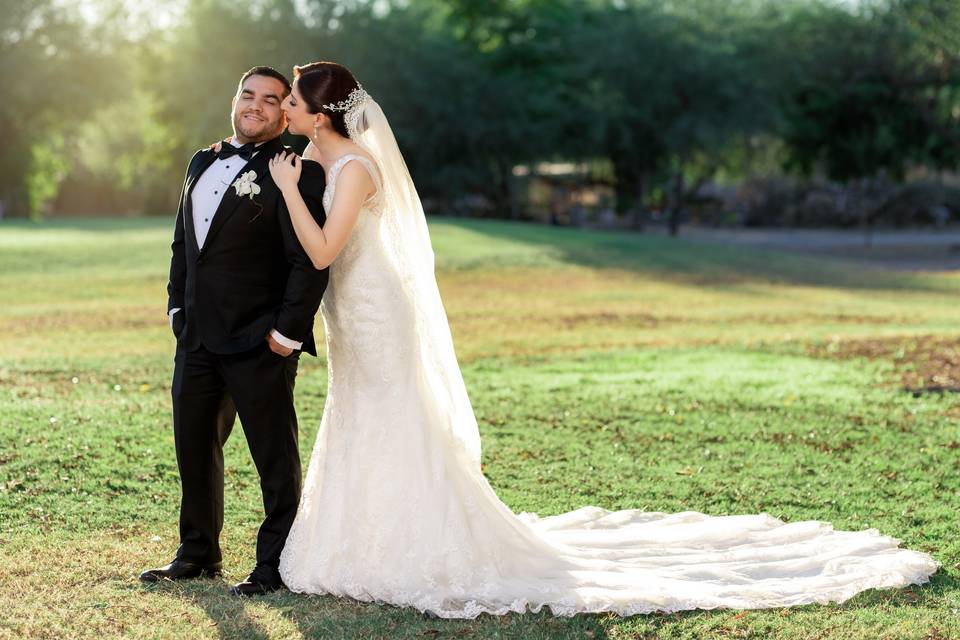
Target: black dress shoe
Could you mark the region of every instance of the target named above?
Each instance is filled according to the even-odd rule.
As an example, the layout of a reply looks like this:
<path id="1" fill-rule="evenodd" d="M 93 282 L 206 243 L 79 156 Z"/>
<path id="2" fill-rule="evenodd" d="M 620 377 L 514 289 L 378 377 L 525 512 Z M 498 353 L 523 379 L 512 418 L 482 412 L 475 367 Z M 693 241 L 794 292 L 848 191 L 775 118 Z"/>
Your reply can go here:
<path id="1" fill-rule="evenodd" d="M 230 595 L 241 596 L 246 596 L 263 595 L 283 588 L 284 586 L 277 569 L 262 565 L 258 565 L 250 575 L 241 582 L 236 584 L 230 590 Z"/>
<path id="2" fill-rule="evenodd" d="M 139 577 L 142 582 L 153 583 L 165 580 L 182 580 L 217 576 L 221 574 L 221 563 L 207 564 L 200 564 L 178 559 L 163 567 L 144 571 Z"/>

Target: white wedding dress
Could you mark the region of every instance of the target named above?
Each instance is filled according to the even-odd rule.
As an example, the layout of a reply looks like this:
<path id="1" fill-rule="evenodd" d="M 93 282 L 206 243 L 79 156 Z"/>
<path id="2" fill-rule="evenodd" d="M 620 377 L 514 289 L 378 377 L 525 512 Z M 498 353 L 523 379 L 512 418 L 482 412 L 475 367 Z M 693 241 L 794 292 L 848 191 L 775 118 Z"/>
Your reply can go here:
<path id="1" fill-rule="evenodd" d="M 555 615 L 610 611 L 621 615 L 723 607 L 762 608 L 842 601 L 864 590 L 924 583 L 939 565 L 927 554 L 898 548 L 898 541 L 872 530 L 843 533 L 820 521 L 785 523 L 766 514 L 713 517 L 693 512 L 666 514 L 630 510 L 611 512 L 592 506 L 552 517 L 514 513 L 499 499 L 480 470 L 476 423 L 455 362 L 435 351 L 418 318 L 420 299 L 410 294 L 410 279 L 400 267 L 389 215 L 384 215 L 379 168 L 361 155 L 347 155 L 332 166 L 323 203 L 329 211 L 340 170 L 351 160 L 365 165 L 379 188 L 363 209 L 348 244 L 331 267 L 330 284 L 322 303 L 329 362 L 329 386 L 323 417 L 306 476 L 300 508 L 282 554 L 280 571 L 285 584 L 294 592 L 334 595 L 411 607 L 447 618 L 472 618 L 482 613 L 499 614 L 547 608 Z"/>

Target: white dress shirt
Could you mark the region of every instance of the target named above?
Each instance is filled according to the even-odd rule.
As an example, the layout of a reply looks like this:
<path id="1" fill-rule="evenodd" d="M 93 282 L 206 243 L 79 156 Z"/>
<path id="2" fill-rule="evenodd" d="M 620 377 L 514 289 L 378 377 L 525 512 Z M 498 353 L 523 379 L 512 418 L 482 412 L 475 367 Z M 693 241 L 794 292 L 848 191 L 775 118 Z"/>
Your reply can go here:
<path id="1" fill-rule="evenodd" d="M 191 199 L 193 224 L 198 245 L 202 249 L 212 223 L 213 218 L 226 190 L 232 187 L 232 181 L 247 161 L 236 155 L 225 159 L 216 159 L 199 178 L 192 190 Z M 287 338 L 274 329 L 270 333 L 279 344 L 292 349 L 301 349 L 302 343 Z M 236 147 L 244 146 L 234 137 L 228 142 Z M 173 321 L 173 314 L 181 309 L 175 308 L 169 311 L 171 328 Z"/>

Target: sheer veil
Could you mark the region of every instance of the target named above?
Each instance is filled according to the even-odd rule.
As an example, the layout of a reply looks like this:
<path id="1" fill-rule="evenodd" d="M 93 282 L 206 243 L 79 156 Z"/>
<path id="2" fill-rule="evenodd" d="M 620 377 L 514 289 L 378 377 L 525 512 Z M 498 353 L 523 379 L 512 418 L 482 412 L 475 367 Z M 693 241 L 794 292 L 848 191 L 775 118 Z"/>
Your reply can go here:
<path id="1" fill-rule="evenodd" d="M 389 123 L 381 107 L 359 86 L 346 101 L 346 123 L 351 139 L 365 150 L 374 160 L 380 173 L 383 223 L 382 240 L 395 265 L 402 283 L 403 293 L 409 300 L 414 311 L 416 346 L 420 369 L 427 389 L 431 389 L 439 422 L 462 447 L 471 461 L 479 468 L 481 449 L 478 427 L 455 354 L 451 332 L 436 280 L 434 255 L 422 203 Z"/>

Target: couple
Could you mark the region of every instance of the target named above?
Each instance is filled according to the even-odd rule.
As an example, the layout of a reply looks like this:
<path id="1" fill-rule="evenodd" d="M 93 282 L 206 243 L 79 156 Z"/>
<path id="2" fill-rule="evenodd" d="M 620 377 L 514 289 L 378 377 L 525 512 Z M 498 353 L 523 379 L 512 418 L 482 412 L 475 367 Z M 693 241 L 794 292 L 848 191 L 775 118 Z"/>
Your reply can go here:
<path id="1" fill-rule="evenodd" d="M 258 533 L 255 569 L 231 591 L 238 595 L 262 594 L 285 586 L 294 592 L 330 594 L 409 607 L 448 619 L 549 608 L 554 615 L 610 611 L 621 615 L 702 608 L 761 608 L 842 601 L 864 590 L 926 582 L 938 564 L 926 554 L 898 548 L 898 542 L 873 530 L 842 533 L 819 521 L 785 523 L 765 514 L 713 517 L 691 511 L 671 514 L 587 507 L 550 517 L 514 513 L 500 501 L 481 472 L 479 431 L 456 359 L 433 268 L 433 255 L 421 203 L 383 111 L 344 67 L 327 61 L 295 68 L 294 86 L 275 70 L 260 66 L 244 74 L 233 102 L 234 139 L 196 153 L 188 169 L 175 230 L 169 288 L 169 311 L 177 345 L 172 392 L 176 451 L 181 480 L 180 545 L 173 563 L 140 576 L 145 581 L 194 578 L 221 572 L 219 537 L 223 516 L 223 445 L 238 414 L 260 477 L 266 516 Z M 311 327 L 319 306 L 326 329 L 329 383 L 323 417 L 302 489 L 293 394 L 299 352 L 316 354 Z M 301 160 L 277 139 L 285 125 L 311 140 Z"/>

